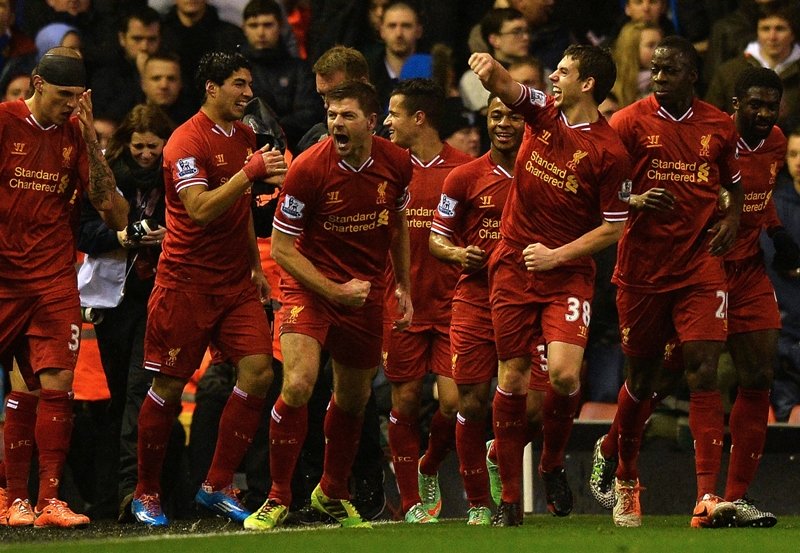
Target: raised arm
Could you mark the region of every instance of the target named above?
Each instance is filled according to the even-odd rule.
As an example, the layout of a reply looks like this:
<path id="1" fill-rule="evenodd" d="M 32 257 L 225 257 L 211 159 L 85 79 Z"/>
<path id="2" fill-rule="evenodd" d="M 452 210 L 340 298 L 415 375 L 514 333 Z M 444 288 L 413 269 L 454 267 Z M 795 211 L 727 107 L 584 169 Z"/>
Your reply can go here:
<path id="1" fill-rule="evenodd" d="M 117 192 L 114 176 L 101 150 L 93 122 L 93 117 L 91 97 L 91 90 L 86 90 L 78 100 L 78 117 L 83 138 L 87 146 L 87 151 L 89 167 L 89 185 L 87 191 L 88 198 L 108 227 L 117 230 L 123 230 L 127 224 L 129 205 L 123 196 Z"/>
<path id="2" fill-rule="evenodd" d="M 469 66 L 478 77 L 485 88 L 492 93 L 496 94 L 506 105 L 511 106 L 518 101 L 522 92 L 522 85 L 514 80 L 504 67 L 488 53 L 473 53 L 469 59 Z"/>

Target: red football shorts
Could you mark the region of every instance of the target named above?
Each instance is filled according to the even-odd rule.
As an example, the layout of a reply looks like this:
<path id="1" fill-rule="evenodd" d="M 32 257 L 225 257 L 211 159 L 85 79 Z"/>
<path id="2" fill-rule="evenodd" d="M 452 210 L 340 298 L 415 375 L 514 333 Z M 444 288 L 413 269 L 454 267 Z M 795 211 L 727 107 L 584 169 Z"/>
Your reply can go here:
<path id="1" fill-rule="evenodd" d="M 725 269 L 727 277 L 728 295 L 728 335 L 770 329 L 781 329 L 781 323 L 779 310 L 773 287 L 766 272 L 762 258 L 758 255 L 744 260 L 725 262 Z"/>
<path id="2" fill-rule="evenodd" d="M 56 288 L 36 296 L 4 298 L 0 299 L 0 363 L 9 372 L 13 366 L 12 359 L 16 359 L 20 372 L 29 390 L 39 389 L 38 379 L 34 375 L 44 369 L 74 370 L 80 346 L 81 319 L 79 295 L 77 289 Z"/>
<path id="3" fill-rule="evenodd" d="M 430 372 L 435 374 L 452 378 L 452 368 L 448 327 L 440 325 L 427 325 L 416 327 L 412 325 L 412 329 L 400 332 L 392 330 L 390 325 L 386 325 L 384 329 L 383 350 L 384 373 L 390 382 L 399 383 L 422 379 Z"/>
<path id="4" fill-rule="evenodd" d="M 282 306 L 279 316 L 280 322 L 280 334 L 298 333 L 314 338 L 328 351 L 333 359 L 343 366 L 354 369 L 374 369 L 379 365 L 381 358 L 383 292 L 373 290 L 363 306 L 356 308 L 335 304 L 309 291 L 301 289 L 282 289 Z"/>
<path id="5" fill-rule="evenodd" d="M 528 355 L 539 334 L 543 336 L 546 342 L 563 342 L 585 347 L 587 342 L 593 292 L 592 276 L 588 274 L 555 270 L 540 272 L 529 271 L 525 268 L 523 255 L 501 241 L 495 249 L 490 259 L 489 271 L 491 290 L 492 317 L 499 360 L 505 360 Z"/>
<path id="6" fill-rule="evenodd" d="M 633 292 L 620 288 L 617 293 L 617 301 L 623 350 L 626 355 L 638 357 L 652 357 L 663 356 L 667 342 L 677 337 L 677 342 L 684 343 L 690 341 L 725 341 L 727 336 L 727 294 L 722 283 L 716 284 L 700 284 L 665 292 L 651 293 Z"/>
<path id="7" fill-rule="evenodd" d="M 189 379 L 202 362 L 206 350 L 211 343 L 218 349 L 224 359 L 236 364 L 244 357 L 262 354 L 271 355 L 271 335 L 266 315 L 253 287 L 239 293 L 223 295 L 213 295 L 179 291 L 156 286 L 151 294 L 148 305 L 148 319 L 145 336 L 144 368 L 178 378 Z"/>

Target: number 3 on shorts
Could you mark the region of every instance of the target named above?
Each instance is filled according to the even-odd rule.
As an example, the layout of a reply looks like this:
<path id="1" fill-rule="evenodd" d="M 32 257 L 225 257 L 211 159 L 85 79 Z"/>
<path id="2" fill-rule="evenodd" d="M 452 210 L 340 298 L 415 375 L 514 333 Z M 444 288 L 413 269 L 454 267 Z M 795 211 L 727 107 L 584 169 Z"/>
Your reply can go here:
<path id="1" fill-rule="evenodd" d="M 582 316 L 584 326 L 588 327 L 590 323 L 591 313 L 591 307 L 588 301 L 581 302 L 578 298 L 572 297 L 567 298 L 567 312 L 565 315 L 565 320 L 569 322 L 574 322 L 578 320 L 578 318 Z"/>

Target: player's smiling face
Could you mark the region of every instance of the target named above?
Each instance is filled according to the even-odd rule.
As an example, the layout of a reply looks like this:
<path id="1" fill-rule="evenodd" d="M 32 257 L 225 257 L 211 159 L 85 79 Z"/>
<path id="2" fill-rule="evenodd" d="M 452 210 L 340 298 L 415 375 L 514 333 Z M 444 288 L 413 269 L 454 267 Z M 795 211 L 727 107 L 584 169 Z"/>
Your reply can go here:
<path id="1" fill-rule="evenodd" d="M 251 86 L 252 82 L 251 72 L 247 69 L 241 68 L 232 73 L 220 86 L 217 86 L 216 96 L 214 100 L 217 109 L 222 117 L 228 121 L 232 121 L 239 120 L 244 114 L 246 104 L 252 99 L 253 95 Z"/>
<path id="2" fill-rule="evenodd" d="M 579 62 L 569 57 L 564 57 L 559 63 L 557 69 L 548 77 L 552 83 L 553 95 L 556 106 L 562 109 L 566 109 L 575 104 L 580 97 L 584 81 L 580 79 L 579 70 Z"/>
<path id="3" fill-rule="evenodd" d="M 329 100 L 329 105 L 327 111 L 327 121 L 329 134 L 332 138 L 337 152 L 341 158 L 353 166 L 357 166 L 364 162 L 368 156 L 373 132 L 377 117 L 376 113 L 366 116 L 357 99 L 349 98 L 344 98 L 339 100 Z"/>
<path id="4" fill-rule="evenodd" d="M 388 114 L 384 121 L 384 125 L 389 133 L 390 139 L 393 143 L 405 148 L 411 147 L 416 130 L 416 114 L 409 114 L 405 106 L 405 96 L 401 94 L 396 94 L 390 97 Z"/>
<path id="5" fill-rule="evenodd" d="M 487 117 L 488 131 L 490 139 L 492 144 L 492 148 L 504 153 L 517 151 L 522 141 L 524 131 L 525 121 L 522 115 L 514 112 L 509 108 L 498 98 L 493 98 L 488 107 Z"/>

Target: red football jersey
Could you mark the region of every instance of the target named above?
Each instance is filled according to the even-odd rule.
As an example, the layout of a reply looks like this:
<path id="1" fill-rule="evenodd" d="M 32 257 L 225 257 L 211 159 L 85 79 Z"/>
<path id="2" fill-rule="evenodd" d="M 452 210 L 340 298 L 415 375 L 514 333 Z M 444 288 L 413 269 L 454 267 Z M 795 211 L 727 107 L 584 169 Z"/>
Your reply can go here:
<path id="1" fill-rule="evenodd" d="M 602 219 L 612 222 L 626 221 L 629 205 L 624 201 L 625 183 L 630 176 L 630 161 L 626 151 L 616 134 L 602 116 L 594 123 L 569 125 L 565 116 L 554 104 L 554 100 L 540 91 L 527 87 L 521 87 L 522 93 L 512 109 L 524 114 L 532 134 L 523 142 L 517 157 L 512 188 L 502 217 L 501 232 L 504 241 L 516 249 L 521 250 L 531 243 L 541 243 L 549 248 L 556 248 L 573 241 L 601 224 Z M 562 265 L 559 270 L 576 270 L 594 273 L 594 263 L 589 255 Z"/>
<path id="2" fill-rule="evenodd" d="M 409 200 L 406 210 L 410 241 L 411 279 L 411 289 L 414 307 L 413 327 L 419 325 L 449 324 L 452 296 L 460 271 L 457 266 L 441 263 L 430 253 L 428 244 L 431 227 L 445 179 L 453 169 L 475 159 L 445 143 L 441 152 L 426 164 L 412 154 L 413 173 L 409 189 Z M 397 303 L 394 293 L 395 287 L 392 269 L 390 263 L 387 267 L 387 283 L 384 314 L 386 322 L 395 320 L 397 311 Z"/>
<path id="3" fill-rule="evenodd" d="M 772 197 L 777 176 L 785 162 L 787 141 L 782 131 L 775 125 L 768 137 L 752 148 L 741 136 L 738 141 L 744 198 L 744 202 L 736 241 L 731 249 L 725 256 L 725 260 L 736 260 L 750 257 L 760 252 L 759 237 L 762 229 L 780 225 Z"/>
<path id="4" fill-rule="evenodd" d="M 501 215 L 510 189 L 513 176 L 492 160 L 489 152 L 481 157 L 455 169 L 446 177 L 439 205 L 432 224 L 432 232 L 442 235 L 457 244 L 478 246 L 486 252 L 487 259 L 500 239 L 500 225 Z M 485 266 L 476 272 L 460 275 L 453 300 L 463 301 L 472 305 L 489 309 L 489 289 L 487 268 Z"/>
<path id="5" fill-rule="evenodd" d="M 682 117 L 674 118 L 652 95 L 615 113 L 611 121 L 634 161 L 632 194 L 640 194 L 653 187 L 667 188 L 675 195 L 674 209 L 667 212 L 644 210 L 632 212 L 621 238 L 613 281 L 623 288 L 644 291 L 666 291 L 694 284 L 719 282 L 724 279 L 721 261 L 708 252 L 708 232 L 716 215 L 720 183 L 737 183 L 741 178 L 738 161 L 736 130 L 730 117 L 711 105 L 697 99 Z"/>
<path id="6" fill-rule="evenodd" d="M 42 127 L 35 119 L 24 101 L 0 103 L 0 236 L 0 297 L 21 297 L 35 295 L 44 290 L 76 289 L 75 252 L 75 226 L 77 222 L 81 197 L 89 182 L 88 156 L 77 118 L 73 116 L 65 125 Z"/>
<path id="7" fill-rule="evenodd" d="M 412 169 L 408 152 L 379 137 L 373 137 L 371 155 L 360 167 L 354 167 L 345 162 L 336 152 L 332 139 L 328 138 L 310 148 L 295 159 L 287 174 L 273 222 L 274 228 L 286 234 L 297 236 L 296 247 L 323 275 L 337 283 L 343 283 L 355 278 L 372 283 L 371 296 L 377 291 L 382 291 L 391 238 L 390 217 L 403 210 L 408 200 L 408 185 L 411 179 Z M 286 273 L 282 272 L 282 287 L 295 289 L 302 286 Z"/>
<path id="8" fill-rule="evenodd" d="M 191 220 L 178 194 L 185 187 L 200 185 L 212 190 L 221 186 L 243 167 L 246 156 L 255 150 L 255 135 L 249 127 L 236 121 L 229 135 L 202 112 L 198 112 L 171 135 L 164 149 L 163 161 L 166 205 L 166 220 L 168 231 L 164 240 L 156 276 L 156 284 L 170 289 L 201 292 L 207 294 L 229 294 L 252 287 L 248 235 L 251 222 L 251 194 L 249 189 L 224 213 L 203 228 Z"/>

